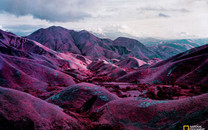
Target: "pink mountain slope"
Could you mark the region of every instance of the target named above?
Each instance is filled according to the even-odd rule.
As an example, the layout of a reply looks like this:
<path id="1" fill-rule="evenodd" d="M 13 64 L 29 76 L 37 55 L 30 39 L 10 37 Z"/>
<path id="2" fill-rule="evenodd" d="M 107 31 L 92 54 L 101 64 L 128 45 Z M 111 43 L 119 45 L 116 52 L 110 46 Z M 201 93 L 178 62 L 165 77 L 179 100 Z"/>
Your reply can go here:
<path id="1" fill-rule="evenodd" d="M 78 48 L 74 43 L 75 42 L 72 35 L 74 33 L 76 33 L 72 30 L 68 30 L 64 28 L 60 27 L 52 26 L 46 29 L 40 29 L 36 31 L 28 36 L 26 37 L 29 39 L 35 40 L 36 41 L 53 50 L 59 52 L 72 52 L 77 54 L 81 54 L 80 50 Z"/>
<path id="2" fill-rule="evenodd" d="M 0 129 L 2 130 L 23 129 L 31 129 L 29 130 L 36 129 L 43 129 L 47 130 L 52 129 L 75 129 L 79 130 L 83 128 L 78 124 L 78 120 L 72 117 L 71 117 L 63 112 L 63 109 L 55 105 L 46 102 L 38 98 L 34 97 L 30 95 L 16 90 L 0 87 Z"/>
<path id="3" fill-rule="evenodd" d="M 65 110 L 68 110 L 79 113 L 84 116 L 86 116 L 90 119 L 94 129 L 108 128 L 109 129 L 134 129 L 138 130 L 143 129 L 182 129 L 184 123 L 185 124 L 194 125 L 199 124 L 203 127 L 207 127 L 207 111 L 208 103 L 206 102 L 208 98 L 208 94 L 203 94 L 199 96 L 192 97 L 176 100 L 154 100 L 147 98 L 136 97 L 124 98 L 120 98 L 115 95 L 111 93 L 103 87 L 87 83 L 82 83 L 70 86 L 64 90 L 47 99 L 48 102 L 53 103 L 58 105 Z"/>
<path id="4" fill-rule="evenodd" d="M 49 88 L 54 88 L 51 90 L 56 90 L 58 86 L 62 87 L 74 84 L 74 80 L 79 74 L 74 75 L 74 74 L 64 72 L 68 70 L 75 69 L 86 70 L 87 65 L 91 61 L 87 61 L 88 63 L 86 63 L 79 59 L 77 59 L 75 55 L 68 53 L 59 53 L 52 50 L 46 47 L 35 41 L 29 40 L 1 30 L 0 32 L 1 36 L 0 43 L 0 58 L 1 80 L 0 84 L 4 87 L 14 88 L 23 91 L 28 91 L 37 97 L 36 93 L 33 93 L 34 90 L 39 90 L 42 94 L 44 90 L 45 91 L 50 90 Z M 71 74 L 74 78 L 71 77 Z"/>
<path id="5" fill-rule="evenodd" d="M 137 40 L 123 37 L 120 37 L 118 38 L 117 39 L 113 41 L 114 45 L 117 45 L 126 47 L 128 50 L 129 52 L 130 50 L 129 54 L 126 55 L 131 56 L 132 56 L 140 59 L 146 61 L 149 59 L 154 58 L 152 57 L 159 58 L 161 57 L 156 53 L 153 51 L 149 49 L 141 43 L 138 41 Z"/>
<path id="6" fill-rule="evenodd" d="M 164 83 L 171 84 L 175 82 L 177 83 L 184 82 L 182 83 L 193 84 L 198 84 L 202 83 L 203 84 L 207 84 L 208 83 L 207 72 L 208 54 L 208 45 L 204 45 L 187 51 L 183 53 L 181 53 L 166 60 L 160 62 L 152 66 L 148 67 L 141 68 L 136 72 L 131 73 L 119 78 L 118 81 L 128 81 L 128 80 L 133 78 L 134 79 L 140 80 L 141 82 L 152 83 Z"/>
<path id="7" fill-rule="evenodd" d="M 37 41 L 46 46 L 56 51 L 61 52 L 69 52 L 77 54 L 81 54 L 85 56 L 89 56 L 87 57 L 91 59 L 98 58 L 114 58 L 119 57 L 119 54 L 116 53 L 111 50 L 104 48 L 101 46 L 106 46 L 107 47 L 106 43 L 101 41 L 102 40 L 98 38 L 92 34 L 84 30 L 79 32 L 74 31 L 72 30 L 68 30 L 61 27 L 59 27 L 53 26 L 45 29 L 41 29 L 35 32 L 28 36 L 26 37 L 28 38 Z"/>
<path id="8" fill-rule="evenodd" d="M 135 57 L 128 57 L 130 58 L 125 58 L 125 59 L 118 61 L 120 62 L 118 62 L 114 64 L 122 68 L 127 68 L 125 69 L 130 68 L 137 68 L 143 65 L 147 64 L 147 63 L 143 61 L 138 59 Z"/>

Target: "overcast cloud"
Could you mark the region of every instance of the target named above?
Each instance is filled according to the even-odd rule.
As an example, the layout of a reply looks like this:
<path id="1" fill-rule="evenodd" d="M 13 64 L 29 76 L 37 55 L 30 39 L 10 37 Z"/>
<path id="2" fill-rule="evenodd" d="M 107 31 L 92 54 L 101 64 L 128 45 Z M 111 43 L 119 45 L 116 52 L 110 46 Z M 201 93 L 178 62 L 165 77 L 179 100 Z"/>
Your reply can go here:
<path id="1" fill-rule="evenodd" d="M 2 12 L 6 12 L 19 16 L 31 15 L 35 18 L 46 20 L 53 22 L 57 21 L 61 22 L 76 21 L 83 19 L 87 17 L 91 17 L 92 16 L 88 13 L 88 9 L 92 8 L 94 4 L 98 3 L 98 0 L 89 0 L 85 1 L 81 0 L 1 0 L 0 3 L 0 11 Z"/>
<path id="2" fill-rule="evenodd" d="M 54 25 L 66 27 L 67 29 L 83 30 L 83 29 L 97 33 L 108 36 L 111 34 L 111 38 L 115 38 L 120 35 L 143 37 L 149 37 L 170 39 L 177 38 L 195 38 L 208 37 L 208 0 L 0 0 L 0 28 L 14 32 L 19 35 L 27 35 L 41 27 L 45 28 Z"/>

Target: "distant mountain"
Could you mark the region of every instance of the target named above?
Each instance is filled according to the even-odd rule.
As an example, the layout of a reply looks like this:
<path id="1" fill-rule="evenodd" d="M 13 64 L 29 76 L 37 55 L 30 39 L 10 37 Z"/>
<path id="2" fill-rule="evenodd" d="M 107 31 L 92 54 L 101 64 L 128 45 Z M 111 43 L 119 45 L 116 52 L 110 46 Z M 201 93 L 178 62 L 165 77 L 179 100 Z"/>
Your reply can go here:
<path id="1" fill-rule="evenodd" d="M 160 44 L 163 40 L 158 39 L 149 37 L 150 38 L 135 38 L 146 46 L 150 46 Z"/>
<path id="2" fill-rule="evenodd" d="M 91 59 L 100 58 L 98 59 L 103 59 L 107 58 L 110 59 L 115 58 L 119 58 L 120 56 L 120 55 L 111 50 L 109 46 L 111 44 L 108 41 L 104 40 L 101 39 L 88 32 L 84 30 L 76 33 L 75 33 L 74 37 L 75 43 L 80 50 L 81 52 L 84 56 L 88 56 Z"/>
<path id="3" fill-rule="evenodd" d="M 40 29 L 26 37 L 28 38 L 36 41 L 39 42 L 45 46 L 46 46 L 58 52 L 69 52 L 77 54 L 81 54 L 85 56 L 89 56 L 87 57 L 91 59 L 98 58 L 116 58 L 120 56 L 116 53 L 108 49 L 106 49 L 107 45 L 98 38 L 92 34 L 84 30 L 78 32 L 71 30 L 66 29 L 61 27 L 55 26 L 50 27 L 45 29 Z M 105 47 L 104 49 L 103 47 L 104 45 Z"/>
<path id="4" fill-rule="evenodd" d="M 140 69 L 133 73 L 124 75 L 124 76 L 119 78 L 118 81 L 127 81 L 136 79 L 146 83 L 156 83 L 160 84 L 163 83 L 168 84 L 177 83 L 198 84 L 207 84 L 208 82 L 208 74 L 207 76 L 208 68 L 207 69 L 208 61 L 208 45 L 206 45 L 195 48 L 189 50 L 174 56 L 166 60 L 159 62 L 156 64 L 152 66 L 140 68 Z"/>
<path id="5" fill-rule="evenodd" d="M 203 45 L 208 44 L 208 38 L 203 38 L 199 39 L 191 39 L 194 41 L 200 44 L 201 45 Z"/>
<path id="6" fill-rule="evenodd" d="M 67 29 L 60 27 L 52 26 L 46 29 L 40 29 L 29 35 L 26 38 L 37 41 L 38 42 L 49 48 L 55 50 L 53 51 L 62 52 L 67 52 L 69 51 L 77 54 L 81 54 L 80 50 L 78 48 L 74 43 L 74 39 L 72 37 L 75 32 L 76 31 L 71 30 L 67 30 Z"/>
<path id="7" fill-rule="evenodd" d="M 109 30 L 108 31 L 104 32 L 106 31 L 100 33 L 96 32 L 93 32 L 92 30 L 92 34 L 94 34 L 94 35 L 103 39 L 109 38 L 110 39 L 114 40 L 119 37 L 126 37 L 134 39 L 138 39 L 138 37 L 131 35 L 128 33 L 123 32 L 119 31 Z"/>
<path id="8" fill-rule="evenodd" d="M 121 57 L 131 56 L 136 57 L 142 60 L 147 61 L 152 58 L 161 58 L 161 56 L 150 49 L 149 49 L 137 40 L 128 38 L 120 37 L 116 39 L 113 41 L 109 39 L 102 39 L 95 36 L 86 30 L 78 31 L 69 30 L 61 27 L 55 26 L 54 26 L 44 29 L 40 29 L 36 31 L 30 35 L 25 38 L 28 38 L 34 40 L 55 51 L 60 52 L 69 52 L 86 56 L 90 59 L 121 59 Z"/>
<path id="9" fill-rule="evenodd" d="M 157 53 L 161 54 L 162 55 L 162 59 L 166 59 L 170 57 L 183 52 L 193 48 L 196 47 L 200 46 L 201 45 L 193 40 L 187 39 L 182 39 L 180 40 L 167 40 L 161 41 L 157 43 L 154 45 L 149 46 L 148 48 L 152 49 Z"/>
<path id="10" fill-rule="evenodd" d="M 120 37 L 118 38 L 113 41 L 114 45 L 122 46 L 126 48 L 128 52 L 127 54 L 124 54 L 124 56 L 130 56 L 137 57 L 137 58 L 142 60 L 147 61 L 152 58 L 160 58 L 161 56 L 155 52 L 148 48 L 140 42 L 134 39 L 127 38 L 123 37 Z"/>

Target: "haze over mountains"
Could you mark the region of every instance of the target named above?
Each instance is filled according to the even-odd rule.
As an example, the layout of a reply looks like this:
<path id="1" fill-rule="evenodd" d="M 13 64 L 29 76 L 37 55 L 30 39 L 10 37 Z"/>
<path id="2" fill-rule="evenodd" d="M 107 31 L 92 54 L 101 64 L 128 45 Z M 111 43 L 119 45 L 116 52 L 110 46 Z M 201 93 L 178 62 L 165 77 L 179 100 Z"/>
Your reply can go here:
<path id="1" fill-rule="evenodd" d="M 182 129 L 184 124 L 195 125 L 200 125 L 208 129 L 207 123 L 208 77 L 207 73 L 208 57 L 208 46 L 205 40 L 193 40 L 188 39 L 178 40 L 155 41 L 151 43 L 150 39 L 146 44 L 132 38 L 120 37 L 114 40 L 100 38 L 85 30 L 79 31 L 69 30 L 55 25 L 45 29 L 40 29 L 29 35 L 24 37 L 17 36 L 12 33 L 0 30 L 0 129 L 15 129 L 13 128 L 26 129 L 30 128 L 39 129 L 111 129 L 115 128 L 120 129 L 152 129 L 159 128 Z"/>

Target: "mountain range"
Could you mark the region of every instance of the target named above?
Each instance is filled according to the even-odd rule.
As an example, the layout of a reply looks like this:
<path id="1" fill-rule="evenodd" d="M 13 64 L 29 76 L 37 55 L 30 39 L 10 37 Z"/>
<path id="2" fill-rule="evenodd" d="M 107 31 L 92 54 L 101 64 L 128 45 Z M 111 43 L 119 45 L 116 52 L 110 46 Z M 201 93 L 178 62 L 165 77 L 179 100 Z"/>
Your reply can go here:
<path id="1" fill-rule="evenodd" d="M 208 114 L 207 107 L 208 91 L 207 87 L 208 83 L 207 67 L 208 63 L 208 46 L 205 40 L 184 39 L 180 40 L 167 40 L 149 39 L 146 43 L 144 39 L 140 41 L 125 37 L 119 37 L 114 40 L 100 38 L 85 30 L 79 31 L 70 30 L 57 26 L 52 26 L 48 28 L 38 30 L 27 36 L 21 37 L 9 32 L 0 30 L 0 129 L 167 129 L 182 129 L 184 125 L 199 125 L 204 128 L 208 128 Z"/>

